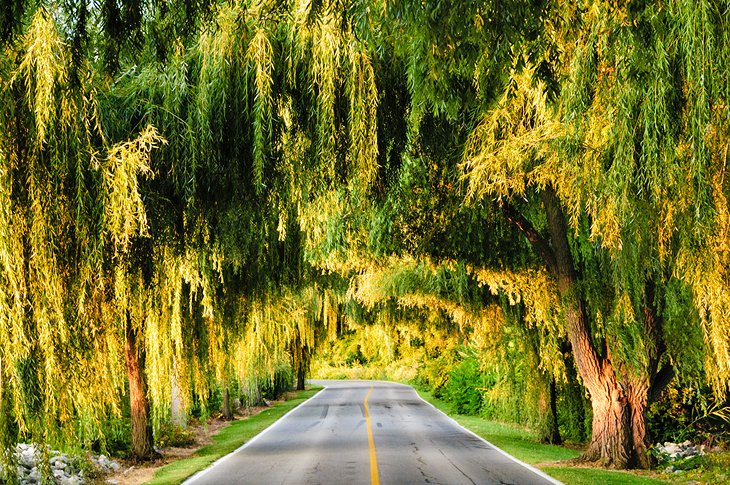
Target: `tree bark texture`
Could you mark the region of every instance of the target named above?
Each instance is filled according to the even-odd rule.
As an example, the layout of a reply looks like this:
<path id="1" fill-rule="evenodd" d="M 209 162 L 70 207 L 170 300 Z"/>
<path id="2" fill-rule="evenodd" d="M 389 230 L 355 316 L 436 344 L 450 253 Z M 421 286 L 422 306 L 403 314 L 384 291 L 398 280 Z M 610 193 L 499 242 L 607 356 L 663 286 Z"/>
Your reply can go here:
<path id="1" fill-rule="evenodd" d="M 147 394 L 146 378 L 144 374 L 145 366 L 145 352 L 143 346 L 138 343 L 138 330 L 134 328 L 130 315 L 127 315 L 125 350 L 125 359 L 129 385 L 131 420 L 131 440 L 130 457 L 136 461 L 144 461 L 156 458 L 158 454 L 154 449 L 153 434 L 150 416 L 150 406 Z"/>

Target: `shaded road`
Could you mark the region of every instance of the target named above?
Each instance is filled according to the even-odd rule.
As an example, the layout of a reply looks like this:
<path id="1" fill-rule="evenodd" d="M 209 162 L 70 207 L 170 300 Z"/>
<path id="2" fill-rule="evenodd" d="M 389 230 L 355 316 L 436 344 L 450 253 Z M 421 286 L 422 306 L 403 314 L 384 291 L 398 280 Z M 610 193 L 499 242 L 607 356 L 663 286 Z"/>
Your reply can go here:
<path id="1" fill-rule="evenodd" d="M 536 485 L 559 483 L 510 457 L 464 429 L 420 398 L 411 387 L 394 383 L 374 381 L 314 381 L 328 387 L 313 398 L 301 405 L 235 452 L 221 459 L 210 468 L 192 477 L 187 483 L 196 485 L 211 484 L 395 484 L 521 484 Z"/>

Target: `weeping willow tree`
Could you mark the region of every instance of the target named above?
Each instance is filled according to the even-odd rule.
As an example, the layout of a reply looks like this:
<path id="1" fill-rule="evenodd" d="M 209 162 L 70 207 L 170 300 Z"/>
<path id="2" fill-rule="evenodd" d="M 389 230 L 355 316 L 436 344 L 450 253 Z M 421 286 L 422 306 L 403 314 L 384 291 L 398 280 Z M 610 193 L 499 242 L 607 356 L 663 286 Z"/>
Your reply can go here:
<path id="1" fill-rule="evenodd" d="M 120 396 L 129 390 L 135 424 L 133 454 L 141 459 L 153 453 L 150 420 L 166 419 L 174 393 L 186 403 L 216 387 L 289 361 L 302 381 L 312 351 L 337 323 L 346 298 L 340 281 L 352 281 L 361 301 L 395 301 L 405 309 L 433 305 L 454 322 L 473 322 L 487 299 L 503 298 L 532 343 L 539 377 L 560 378 L 561 335 L 570 342 L 575 364 L 594 406 L 593 438 L 584 458 L 613 466 L 648 466 L 645 408 L 674 374 L 686 380 L 703 374 L 721 395 L 728 383 L 728 182 L 724 179 L 728 138 L 727 12 L 714 2 L 577 3 L 468 0 L 460 3 L 410 1 L 177 1 L 105 0 L 98 9 L 85 2 L 12 1 L 1 10 L 0 257 L 0 400 L 4 445 L 21 436 L 47 442 L 71 436 L 80 421 L 83 443 L 98 437 L 104 415 L 119 413 Z M 402 280 L 372 277 L 394 267 L 421 277 Z M 449 270 L 423 269 L 442 261 Z"/>
<path id="2" fill-rule="evenodd" d="M 368 51 L 345 22 L 346 12 L 337 5 L 314 5 L 304 2 L 291 7 L 272 2 L 219 5 L 209 22 L 204 22 L 194 44 L 177 40 L 163 62 L 151 59 L 145 65 L 122 72 L 105 99 L 104 124 L 115 139 L 148 123 L 158 127 L 169 142 L 152 157 L 152 172 L 166 175 L 143 183 L 150 237 L 138 240 L 148 303 L 137 330 L 145 339 L 153 367 L 143 371 L 154 385 L 150 392 L 158 405 L 173 398 L 163 384 L 173 378 L 184 396 L 204 395 L 211 382 L 226 382 L 275 367 L 288 354 L 302 386 L 311 353 L 328 326 L 336 324 L 337 302 L 327 288 L 317 289 L 317 274 L 304 259 L 304 241 L 315 233 L 322 202 L 334 197 L 343 201 L 338 210 L 360 203 L 351 193 L 365 193 L 374 178 L 375 152 L 370 141 L 375 134 L 374 73 Z M 339 120 L 339 96 L 347 95 L 347 118 Z M 344 66 L 350 76 L 345 83 L 336 74 Z M 346 189 L 338 185 L 344 177 Z"/>
<path id="3" fill-rule="evenodd" d="M 117 414 L 124 381 L 119 364 L 125 353 L 125 321 L 118 312 L 133 298 L 120 296 L 119 268 L 128 258 L 131 238 L 146 231 L 145 213 L 137 182 L 149 169 L 149 152 L 164 141 L 151 126 L 132 140 L 111 144 L 100 126 L 98 81 L 90 64 L 72 65 L 72 54 L 51 15 L 40 8 L 33 15 L 17 49 L 3 50 L 3 112 L 2 161 L 3 267 L 2 375 L 3 402 L 13 404 L 7 409 L 18 427 L 6 426 L 2 433 L 5 445 L 22 436 L 44 443 L 72 442 L 74 437 L 84 444 L 102 438 L 101 423 L 109 413 Z"/>
<path id="4" fill-rule="evenodd" d="M 556 382 L 564 383 L 568 378 L 563 350 L 565 339 L 565 329 L 559 315 L 553 282 L 546 273 L 527 269 L 519 272 L 496 271 L 483 268 L 476 268 L 446 260 L 436 263 L 426 258 L 392 258 L 388 265 L 372 268 L 357 278 L 351 289 L 351 295 L 371 310 L 393 300 L 399 308 L 443 314 L 448 330 L 478 350 L 478 359 L 489 370 L 509 367 L 508 375 L 519 367 L 524 367 L 530 375 L 531 394 L 540 409 L 533 413 L 542 440 L 553 443 L 561 441 L 557 424 L 557 405 Z M 517 352 L 511 350 L 516 344 L 521 350 Z M 523 392 L 512 388 L 515 393 Z"/>
<path id="5" fill-rule="evenodd" d="M 723 231 L 728 208 L 724 181 L 727 116 L 725 105 L 728 71 L 724 63 L 727 14 L 709 3 L 679 2 L 618 7 L 596 1 L 587 6 L 555 6 L 564 21 L 548 22 L 544 42 L 549 47 L 536 56 L 526 48 L 517 56 L 500 101 L 485 113 L 466 146 L 465 177 L 473 200 L 494 199 L 501 206 L 505 217 L 523 232 L 555 280 L 576 364 L 593 406 L 593 438 L 583 458 L 616 467 L 649 466 L 646 409 L 676 372 L 692 372 L 696 358 L 682 359 L 688 350 L 679 350 L 675 342 L 681 333 L 695 356 L 704 356 L 704 374 L 720 395 L 727 387 L 727 323 L 721 259 L 725 253 L 717 231 Z M 551 71 L 538 67 L 546 64 L 566 80 L 556 91 Z M 713 259 L 712 271 L 705 263 Z"/>

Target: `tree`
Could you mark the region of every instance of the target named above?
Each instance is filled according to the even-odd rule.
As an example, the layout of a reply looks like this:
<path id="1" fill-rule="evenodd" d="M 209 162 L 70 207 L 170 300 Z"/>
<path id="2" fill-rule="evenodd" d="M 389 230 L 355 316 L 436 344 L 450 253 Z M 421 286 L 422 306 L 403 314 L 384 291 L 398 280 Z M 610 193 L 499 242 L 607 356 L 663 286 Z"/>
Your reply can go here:
<path id="1" fill-rule="evenodd" d="M 710 275 L 702 276 L 703 284 L 683 270 L 686 259 L 703 260 L 710 246 L 696 243 L 699 233 L 711 240 L 716 231 L 707 224 L 722 225 L 727 207 L 724 196 L 727 188 L 717 184 L 718 168 L 714 133 L 724 125 L 725 112 L 712 116 L 712 105 L 726 96 L 712 80 L 705 86 L 697 81 L 695 66 L 706 66 L 708 51 L 722 48 L 711 40 L 722 17 L 705 4 L 700 10 L 708 14 L 702 21 L 709 36 L 700 53 L 686 37 L 679 43 L 667 43 L 667 32 L 683 32 L 696 27 L 697 17 L 681 6 L 666 9 L 653 4 L 634 10 L 596 4 L 585 10 L 572 11 L 566 17 L 582 29 L 556 28 L 558 35 L 548 41 L 563 51 L 563 59 L 553 69 L 566 72 L 569 80 L 555 93 L 534 61 L 550 61 L 525 54 L 518 60 L 498 106 L 488 111 L 467 144 L 465 172 L 472 197 L 492 196 L 501 206 L 505 217 L 523 232 L 555 280 L 578 372 L 591 396 L 593 411 L 593 437 L 583 459 L 617 467 L 649 466 L 646 408 L 672 377 L 679 362 L 668 353 L 677 323 L 668 321 L 677 286 L 688 285 L 699 299 L 687 313 L 703 312 L 706 346 L 699 342 L 694 351 L 713 361 L 725 361 L 728 355 L 715 336 L 724 324 L 715 318 L 725 313 L 723 304 L 708 306 L 701 296 L 708 289 Z M 708 375 L 719 393 L 724 392 L 726 375 L 721 366 L 707 365 Z M 707 73 L 707 79 L 719 79 L 727 74 L 722 68 Z M 694 319 L 692 332 L 697 333 L 700 321 Z M 575 50 L 564 47 L 576 38 Z M 658 55 L 659 68 L 650 67 Z"/>

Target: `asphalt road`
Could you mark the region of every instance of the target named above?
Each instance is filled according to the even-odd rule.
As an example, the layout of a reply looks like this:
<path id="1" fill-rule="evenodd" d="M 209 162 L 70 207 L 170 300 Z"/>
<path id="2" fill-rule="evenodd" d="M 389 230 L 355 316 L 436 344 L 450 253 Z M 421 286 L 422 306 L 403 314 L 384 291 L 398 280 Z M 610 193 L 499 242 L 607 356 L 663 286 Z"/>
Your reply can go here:
<path id="1" fill-rule="evenodd" d="M 185 484 L 345 484 L 522 484 L 535 485 L 560 483 L 511 457 L 463 428 L 420 398 L 412 388 L 401 384 L 375 381 L 314 381 L 328 387 L 289 413 L 272 426 L 237 450 L 188 480 Z"/>

